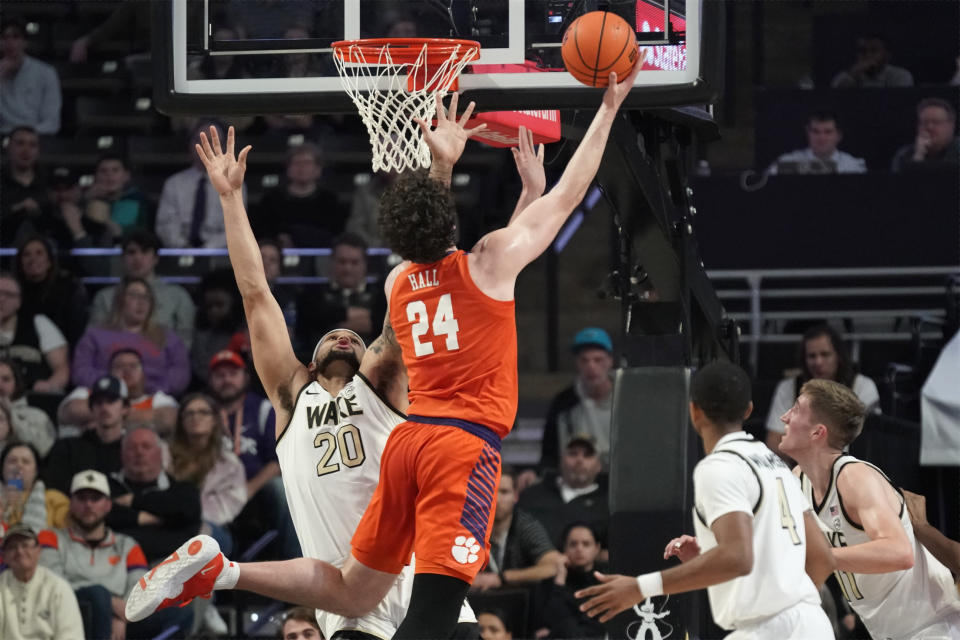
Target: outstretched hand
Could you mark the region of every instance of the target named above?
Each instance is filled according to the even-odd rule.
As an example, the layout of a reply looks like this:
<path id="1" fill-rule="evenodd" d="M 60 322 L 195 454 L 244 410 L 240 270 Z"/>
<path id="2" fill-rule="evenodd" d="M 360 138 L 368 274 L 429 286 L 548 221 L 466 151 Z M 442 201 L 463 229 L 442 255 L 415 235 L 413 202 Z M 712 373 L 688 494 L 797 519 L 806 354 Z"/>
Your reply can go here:
<path id="1" fill-rule="evenodd" d="M 621 612 L 641 602 L 645 599 L 639 588 L 635 577 L 620 575 L 606 575 L 599 572 L 594 572 L 595 577 L 599 580 L 601 584 L 577 591 L 574 595 L 577 599 L 589 598 L 580 606 L 580 610 L 591 617 L 598 618 L 601 623 L 605 623 Z"/>
<path id="2" fill-rule="evenodd" d="M 633 88 L 635 79 L 643 64 L 646 54 L 646 50 L 638 46 L 637 51 L 637 60 L 632 69 L 621 82 L 614 71 L 609 74 L 609 83 L 604 93 L 603 103 L 614 109 L 618 109 L 626 97 Z"/>
<path id="3" fill-rule="evenodd" d="M 457 117 L 458 95 L 455 91 L 452 95 L 449 112 L 445 108 L 438 93 L 436 99 L 436 111 L 437 123 L 436 128 L 432 129 L 430 123 L 420 118 L 413 118 L 422 130 L 424 139 L 430 149 L 433 161 L 452 167 L 459 159 L 463 152 L 467 139 L 486 128 L 485 123 L 467 130 L 465 126 L 473 112 L 476 104 L 471 101 L 458 121 Z"/>
<path id="4" fill-rule="evenodd" d="M 200 132 L 200 144 L 195 145 L 199 157 L 204 165 L 211 183 L 220 195 L 224 195 L 241 190 L 245 173 L 247 155 L 252 148 L 249 144 L 241 150 L 238 157 L 234 157 L 235 135 L 233 126 L 229 127 L 227 134 L 226 148 L 225 152 L 221 151 L 221 144 L 216 127 L 210 126 L 210 140 L 204 132 Z"/>
<path id="5" fill-rule="evenodd" d="M 543 165 L 544 161 L 544 145 L 540 144 L 536 151 L 533 141 L 533 134 L 529 129 L 521 126 L 519 130 L 519 146 L 511 148 L 512 153 L 522 182 L 523 188 L 536 198 L 542 195 L 546 187 L 546 179 Z"/>

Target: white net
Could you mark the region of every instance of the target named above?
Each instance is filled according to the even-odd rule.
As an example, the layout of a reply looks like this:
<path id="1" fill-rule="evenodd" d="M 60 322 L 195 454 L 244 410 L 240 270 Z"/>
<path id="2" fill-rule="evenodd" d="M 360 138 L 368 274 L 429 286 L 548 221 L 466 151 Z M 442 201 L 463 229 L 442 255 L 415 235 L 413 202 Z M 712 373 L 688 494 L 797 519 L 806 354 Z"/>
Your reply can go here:
<path id="1" fill-rule="evenodd" d="M 428 122 L 433 119 L 436 111 L 436 95 L 445 96 L 464 66 L 476 58 L 470 51 L 477 48 L 461 44 L 449 44 L 450 55 L 441 62 L 437 62 L 434 49 L 428 66 L 428 45 L 424 43 L 414 58 L 407 46 L 403 57 L 413 62 L 394 62 L 389 43 L 375 48 L 355 43 L 333 53 L 344 88 L 356 106 L 370 137 L 373 170 L 402 172 L 406 169 L 428 168 L 431 164 L 431 155 L 418 124 L 412 118 L 420 118 Z"/>

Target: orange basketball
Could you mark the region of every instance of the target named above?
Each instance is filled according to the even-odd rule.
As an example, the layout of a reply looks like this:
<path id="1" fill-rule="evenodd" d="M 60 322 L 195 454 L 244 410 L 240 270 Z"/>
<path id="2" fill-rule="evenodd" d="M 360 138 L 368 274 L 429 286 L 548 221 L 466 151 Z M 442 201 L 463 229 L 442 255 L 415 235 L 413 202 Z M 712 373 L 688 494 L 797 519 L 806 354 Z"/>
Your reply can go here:
<path id="1" fill-rule="evenodd" d="M 576 19 L 563 34 L 561 54 L 566 68 L 580 83 L 595 87 L 607 87 L 610 72 L 616 72 L 620 82 L 632 69 L 637 59 L 636 34 L 627 21 L 615 14 L 603 11 L 594 11 L 585 14 Z"/>

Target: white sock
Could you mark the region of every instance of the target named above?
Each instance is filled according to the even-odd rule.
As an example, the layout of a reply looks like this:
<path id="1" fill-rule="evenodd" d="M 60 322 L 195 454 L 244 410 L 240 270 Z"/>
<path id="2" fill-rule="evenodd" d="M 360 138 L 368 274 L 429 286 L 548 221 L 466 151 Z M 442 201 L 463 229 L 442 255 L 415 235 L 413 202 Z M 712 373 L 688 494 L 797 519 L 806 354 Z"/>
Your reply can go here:
<path id="1" fill-rule="evenodd" d="M 214 587 L 215 590 L 231 589 L 235 588 L 240 575 L 239 565 L 223 556 L 224 562 L 223 568 L 215 580 Z"/>

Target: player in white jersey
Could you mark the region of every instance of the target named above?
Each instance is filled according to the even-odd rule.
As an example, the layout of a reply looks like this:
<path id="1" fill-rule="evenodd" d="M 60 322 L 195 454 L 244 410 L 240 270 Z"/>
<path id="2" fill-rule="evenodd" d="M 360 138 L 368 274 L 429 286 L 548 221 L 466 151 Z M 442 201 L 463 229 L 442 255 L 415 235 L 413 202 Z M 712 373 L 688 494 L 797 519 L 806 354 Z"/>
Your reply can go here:
<path id="1" fill-rule="evenodd" d="M 820 527 L 831 544 L 837 568 L 836 575 L 847 600 L 875 640 L 940 639 L 960 640 L 960 601 L 949 571 L 916 541 L 902 495 L 879 468 L 843 453 L 861 432 L 865 412 L 863 404 L 846 386 L 827 380 L 813 380 L 805 383 L 795 404 L 781 419 L 787 425 L 779 449 L 797 461 L 804 493 L 816 513 Z"/>
<path id="2" fill-rule="evenodd" d="M 371 595 L 364 592 L 339 608 L 368 612 L 357 620 L 319 611 L 314 596 L 331 571 L 350 562 L 350 540 L 378 481 L 381 455 L 390 431 L 406 417 L 399 412 L 407 407 L 407 379 L 399 346 L 387 317 L 382 334 L 366 351 L 358 335 L 344 329 L 331 331 L 319 341 L 308 367 L 296 360 L 279 307 L 268 288 L 258 247 L 239 197 L 249 146 L 234 157 L 234 131 L 230 127 L 224 154 L 214 128 L 209 142 L 202 133 L 203 148 L 197 147 L 213 185 L 221 195 L 230 258 L 244 302 L 256 369 L 277 412 L 278 456 L 293 520 L 306 557 L 282 562 L 237 564 L 226 560 L 210 537 L 199 536 L 187 542 L 134 588 L 127 600 L 127 618 L 139 620 L 160 608 L 183 604 L 197 596 L 207 596 L 215 589 L 241 589 L 318 609 L 318 619 L 327 638 L 391 637 L 406 614 L 413 578 L 413 563 L 391 579 L 393 586 L 376 607 L 362 602 Z M 449 183 L 449 175 L 467 140 L 461 125 L 457 124 L 454 98 L 449 118 L 434 131 L 434 142 L 441 145 L 441 155 L 430 175 Z M 543 148 L 537 153 L 530 138 L 513 154 L 524 189 L 516 208 L 518 212 L 544 191 Z M 454 638 L 476 635 L 475 616 L 464 600 Z M 359 565 L 351 575 L 361 583 L 378 572 Z"/>
<path id="3" fill-rule="evenodd" d="M 649 597 L 707 588 L 714 622 L 733 633 L 726 638 L 741 640 L 793 639 L 798 640 L 833 638 L 832 627 L 821 607 L 817 587 L 834 570 L 829 549 L 818 531 L 815 519 L 805 506 L 799 483 L 779 457 L 742 430 L 742 423 L 751 413 L 750 381 L 741 367 L 720 361 L 700 369 L 691 382 L 690 418 L 708 454 L 694 469 L 696 538 L 686 535 L 668 542 L 663 558 L 677 556 L 684 564 L 667 570 L 634 577 L 597 574 L 602 584 L 579 591 L 575 596 L 588 599 L 580 608 L 604 621 Z"/>
<path id="4" fill-rule="evenodd" d="M 248 147 L 235 158 L 233 128 L 229 129 L 226 153 L 221 152 L 220 142 L 211 128 L 213 148 L 204 136 L 201 153 L 213 186 L 221 193 L 229 255 L 244 302 L 255 366 L 277 414 L 277 451 L 291 513 L 305 557 L 286 561 L 237 564 L 225 559 L 214 539 L 202 535 L 189 540 L 135 586 L 127 600 L 127 619 L 139 620 L 160 608 L 183 604 L 197 596 L 208 596 L 214 589 L 235 588 L 318 609 L 318 620 L 326 638 L 390 638 L 404 618 L 409 603 L 413 569 L 409 566 L 391 580 L 393 585 L 380 602 L 354 619 L 320 611 L 314 599 L 318 579 L 322 582 L 324 571 L 344 565 L 350 557 L 350 540 L 378 482 L 381 455 L 391 430 L 406 417 L 400 412 L 407 407 L 407 379 L 400 349 L 387 318 L 381 336 L 367 349 L 358 335 L 351 331 L 337 328 L 324 336 L 315 348 L 312 361 L 306 367 L 296 359 L 280 308 L 267 284 L 259 248 L 251 230 L 240 196 Z M 472 612 L 465 601 L 459 622 L 475 623 Z M 455 634 L 471 634 L 471 627 L 460 625 Z"/>

